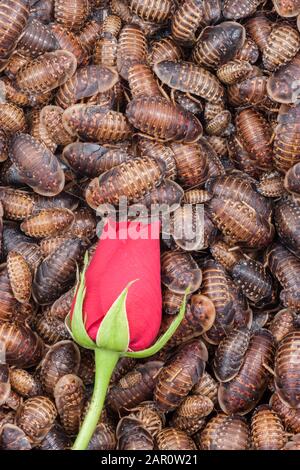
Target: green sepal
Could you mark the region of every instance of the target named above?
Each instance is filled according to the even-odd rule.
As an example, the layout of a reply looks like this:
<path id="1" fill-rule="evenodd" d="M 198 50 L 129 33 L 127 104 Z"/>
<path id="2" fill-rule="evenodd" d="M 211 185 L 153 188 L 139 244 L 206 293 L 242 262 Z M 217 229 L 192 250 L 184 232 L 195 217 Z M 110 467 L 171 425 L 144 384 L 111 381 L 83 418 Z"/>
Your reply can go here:
<path id="1" fill-rule="evenodd" d="M 85 274 L 88 264 L 88 252 L 86 252 L 84 259 L 84 267 L 80 277 L 79 283 L 77 285 L 76 300 L 71 321 L 70 317 L 70 313 L 66 318 L 65 323 L 67 328 L 75 342 L 81 346 L 88 349 L 94 349 L 97 347 L 96 343 L 92 341 L 86 331 L 83 315 L 83 304 L 86 291 L 85 284 Z"/>
<path id="2" fill-rule="evenodd" d="M 155 344 L 148 348 L 140 351 L 130 352 L 126 352 L 120 355 L 123 357 L 142 358 L 148 357 L 155 354 L 166 345 L 166 344 L 175 332 L 179 326 L 184 317 L 186 306 L 186 300 L 190 290 L 190 288 L 187 288 L 181 305 L 179 313 L 175 319 L 171 324 L 165 333 L 157 340 Z"/>
<path id="3" fill-rule="evenodd" d="M 103 349 L 120 352 L 124 352 L 128 350 L 130 339 L 129 325 L 126 310 L 126 301 L 129 287 L 137 280 L 134 280 L 129 283 L 112 305 L 102 321 L 98 330 L 96 340 L 97 347 Z"/>

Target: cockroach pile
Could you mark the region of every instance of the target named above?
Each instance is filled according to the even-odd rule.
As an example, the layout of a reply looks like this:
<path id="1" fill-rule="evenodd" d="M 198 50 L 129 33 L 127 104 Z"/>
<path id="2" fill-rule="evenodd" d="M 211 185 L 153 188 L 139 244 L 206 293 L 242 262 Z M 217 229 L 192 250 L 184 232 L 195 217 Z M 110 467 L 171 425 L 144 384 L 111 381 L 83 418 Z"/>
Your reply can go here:
<path id="1" fill-rule="evenodd" d="M 191 286 L 184 319 L 166 347 L 150 360 L 121 359 L 112 378 L 104 410 L 88 448 L 92 450 L 280 450 L 300 449 L 300 0 L 0 0 L 0 176 L 1 252 L 0 289 L 0 344 L 7 356 L 0 364 L 0 448 L 12 450 L 63 450 L 71 447 L 87 409 L 94 380 L 93 352 L 79 348 L 71 338 L 64 321 L 70 310 L 76 282 L 76 271 L 81 269 L 86 249 L 92 254 L 97 240 L 98 206 L 117 205 L 124 195 L 129 204 L 167 204 L 172 208 L 170 234 L 162 243 L 163 334 L 177 314 L 187 287 Z M 185 205 L 204 205 L 204 239 L 199 244 L 172 235 L 178 223 L 189 216 Z"/>

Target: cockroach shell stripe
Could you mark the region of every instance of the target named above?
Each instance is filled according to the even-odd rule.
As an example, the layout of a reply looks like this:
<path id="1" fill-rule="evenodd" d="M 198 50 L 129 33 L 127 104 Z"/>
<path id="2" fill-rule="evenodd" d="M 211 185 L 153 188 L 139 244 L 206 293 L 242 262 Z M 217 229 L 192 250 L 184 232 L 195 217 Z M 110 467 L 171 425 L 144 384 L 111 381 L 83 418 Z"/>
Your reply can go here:
<path id="1" fill-rule="evenodd" d="M 19 38 L 26 25 L 29 15 L 29 2 L 26 0 L 2 0 L 0 7 L 0 59 L 8 57 L 16 46 Z"/>
<path id="2" fill-rule="evenodd" d="M 44 53 L 53 51 L 59 48 L 58 42 L 54 35 L 51 31 L 51 29 L 36 19 L 31 19 L 28 23 L 18 43 L 18 52 L 24 53 L 26 55 L 28 54 L 34 57 Z"/>
<path id="3" fill-rule="evenodd" d="M 130 0 L 130 8 L 133 13 L 139 16 L 146 21 L 157 23 L 163 23 L 167 20 L 171 13 L 173 4 L 171 0 L 150 0 L 145 3 L 143 0 Z"/>
<path id="4" fill-rule="evenodd" d="M 57 23 L 51 24 L 51 29 L 59 43 L 61 49 L 67 50 L 73 54 L 76 58 L 78 65 L 85 64 L 88 56 L 78 36 L 68 29 Z"/>
<path id="5" fill-rule="evenodd" d="M 257 45 L 262 52 L 267 44 L 267 40 L 272 30 L 272 23 L 267 17 L 262 14 L 254 17 L 250 19 L 245 23 L 246 31 Z"/>
<path id="6" fill-rule="evenodd" d="M 235 20 L 244 18 L 253 15 L 256 11 L 257 7 L 263 2 L 260 0 L 246 0 L 242 3 L 238 0 L 225 0 L 222 11 L 223 15 L 226 19 L 235 19 Z"/>
<path id="7" fill-rule="evenodd" d="M 66 374 L 57 381 L 53 392 L 57 409 L 62 425 L 67 433 L 72 435 L 78 432 L 80 425 L 82 412 L 84 401 L 84 388 L 82 380 L 74 374 Z"/>
<path id="8" fill-rule="evenodd" d="M 205 428 L 200 435 L 200 446 L 202 450 L 249 450 L 251 443 L 250 431 L 247 422 L 243 417 L 236 415 L 228 416 L 222 413 L 219 413 L 210 420 Z"/>
<path id="9" fill-rule="evenodd" d="M 196 40 L 195 34 L 204 16 L 204 9 L 203 2 L 198 0 L 187 0 L 179 7 L 173 16 L 171 25 L 171 29 L 172 35 L 176 41 L 185 44 L 193 44 Z"/>
<path id="10" fill-rule="evenodd" d="M 113 37 L 101 37 L 97 42 L 95 46 L 94 51 L 93 59 L 95 64 L 99 64 L 114 67 L 112 66 L 116 66 L 117 57 L 118 43 L 117 38 Z"/>
<path id="11" fill-rule="evenodd" d="M 136 64 L 129 68 L 128 73 L 128 81 L 131 92 L 133 98 L 138 98 L 142 96 L 161 96 L 161 92 L 159 88 L 158 84 L 149 66 L 142 64 Z"/>
<path id="12" fill-rule="evenodd" d="M 295 29 L 288 25 L 283 24 L 274 27 L 269 35 L 267 39 L 267 43 L 263 51 L 263 57 L 262 57 L 264 66 L 267 70 L 272 71 L 285 64 L 291 61 L 300 49 L 300 35 Z"/>
<path id="13" fill-rule="evenodd" d="M 44 396 L 37 396 L 26 400 L 18 411 L 17 416 L 17 424 L 26 434 L 32 443 L 34 445 L 38 444 L 46 435 L 52 426 L 57 415 L 57 412 L 54 403 L 48 398 Z"/>
<path id="14" fill-rule="evenodd" d="M 122 22 L 120 17 L 116 15 L 109 15 L 104 19 L 103 24 L 103 33 L 104 37 L 105 35 L 109 36 L 110 35 L 117 38 L 121 29 L 122 25 Z"/>
<path id="15" fill-rule="evenodd" d="M 29 236 L 36 238 L 55 236 L 60 234 L 67 230 L 71 225 L 75 219 L 74 213 L 68 209 L 64 208 L 50 208 L 48 209 L 42 209 L 38 214 L 34 214 L 22 222 L 20 227 L 23 232 Z"/>
<path id="16" fill-rule="evenodd" d="M 251 435 L 255 450 L 280 450 L 285 444 L 287 440 L 287 436 L 280 418 L 268 405 L 261 405 L 254 412 L 251 419 Z"/>
<path id="17" fill-rule="evenodd" d="M 19 107 L 12 103 L 0 103 L 0 126 L 3 131 L 8 133 L 14 134 L 18 132 L 24 132 L 26 129 L 26 121 L 24 111 Z"/>
<path id="18" fill-rule="evenodd" d="M 117 68 L 120 75 L 126 80 L 128 79 L 128 71 L 129 67 L 135 63 L 146 63 L 147 51 L 147 43 L 146 38 L 143 32 L 139 26 L 133 24 L 124 26 L 120 34 L 118 43 L 117 62 Z"/>
<path id="19" fill-rule="evenodd" d="M 179 294 L 183 294 L 188 286 L 190 287 L 190 293 L 195 292 L 200 287 L 202 280 L 202 271 L 189 253 L 180 251 L 166 251 L 161 255 L 162 279 L 162 283 L 172 291 Z"/>
<path id="20" fill-rule="evenodd" d="M 156 437 L 157 446 L 160 451 L 171 450 L 188 450 L 195 451 L 197 448 L 195 443 L 192 438 L 183 431 L 176 428 L 172 428 L 164 428 Z"/>
<path id="21" fill-rule="evenodd" d="M 69 29 L 73 30 L 77 30 L 81 28 L 85 22 L 90 12 L 90 6 L 88 0 L 73 0 L 71 3 L 67 3 L 63 0 L 55 0 L 54 7 L 54 16 L 56 21 L 64 26 Z"/>
<path id="22" fill-rule="evenodd" d="M 83 47 L 90 53 L 92 50 L 96 41 L 99 39 L 102 33 L 103 29 L 103 24 L 98 22 L 95 20 L 89 20 L 84 26 L 81 30 L 79 36 L 79 40 Z"/>
<path id="23" fill-rule="evenodd" d="M 32 280 L 32 276 L 30 268 L 28 264 L 24 258 L 18 253 L 13 251 L 9 251 L 7 258 L 7 264 L 8 274 L 10 281 L 11 287 L 15 298 L 21 303 L 25 303 L 29 302 L 31 295 Z"/>
<path id="24" fill-rule="evenodd" d="M 182 56 L 182 52 L 180 48 L 170 37 L 166 37 L 154 42 L 152 45 L 151 50 L 148 57 L 149 64 L 152 66 L 157 63 L 164 60 L 168 60 L 176 62 L 176 61 L 180 60 L 181 56 Z"/>

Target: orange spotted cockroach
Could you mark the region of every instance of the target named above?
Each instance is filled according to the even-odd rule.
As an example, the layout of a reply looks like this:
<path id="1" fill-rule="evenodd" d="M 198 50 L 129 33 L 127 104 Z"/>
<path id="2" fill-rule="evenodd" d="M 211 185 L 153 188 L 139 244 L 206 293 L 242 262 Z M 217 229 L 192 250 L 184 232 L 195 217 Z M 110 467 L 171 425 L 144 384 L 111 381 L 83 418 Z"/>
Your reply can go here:
<path id="1" fill-rule="evenodd" d="M 280 418 L 274 410 L 267 405 L 261 405 L 254 412 L 251 419 L 251 437 L 253 444 L 254 450 L 278 450 L 282 449 L 286 442 L 287 438 L 283 425 Z"/>
<path id="2" fill-rule="evenodd" d="M 122 451 L 123 450 L 153 450 L 154 446 L 153 438 L 148 430 L 144 428 L 142 424 L 139 420 L 131 416 L 127 416 L 120 419 L 116 430 L 117 444 L 117 449 Z"/>
<path id="3" fill-rule="evenodd" d="M 104 20 L 102 25 L 103 31 L 103 36 L 109 36 L 118 37 L 119 34 L 122 26 L 122 22 L 120 17 L 116 15 L 108 15 Z"/>
<path id="4" fill-rule="evenodd" d="M 195 339 L 188 343 L 183 344 L 179 350 L 171 357 L 162 369 L 158 376 L 154 391 L 154 400 L 160 410 L 166 412 L 173 411 L 181 404 L 192 388 L 199 380 L 205 369 L 205 365 L 208 358 L 208 353 L 205 344 L 199 339 Z"/>
<path id="5" fill-rule="evenodd" d="M 19 190 L 7 187 L 0 187 L 0 199 L 3 206 L 4 215 L 6 219 L 15 220 L 22 220 L 32 214 L 34 206 L 34 202 L 30 195 L 24 191 Z"/>
<path id="6" fill-rule="evenodd" d="M 30 62 L 26 65 L 17 73 L 16 82 L 20 89 L 26 92 L 33 94 L 45 93 L 65 83 L 75 72 L 77 65 L 77 61 L 74 55 L 66 50 L 57 50 L 57 51 L 46 53 Z"/>
<path id="7" fill-rule="evenodd" d="M 147 43 L 145 35 L 141 28 L 137 25 L 133 24 L 127 24 L 122 29 L 119 37 L 117 55 L 117 68 L 119 73 L 124 79 L 128 79 L 128 71 L 130 67 L 134 64 L 141 63 L 146 63 L 147 51 Z"/>
<path id="8" fill-rule="evenodd" d="M 156 41 L 154 41 L 151 46 L 150 52 L 148 56 L 148 61 L 151 66 L 162 61 L 173 61 L 175 62 L 181 59 L 182 55 L 181 48 L 177 44 L 171 37 L 166 37 Z"/>
<path id="9" fill-rule="evenodd" d="M 146 97 L 134 98 L 127 106 L 126 115 L 131 124 L 144 134 L 147 134 L 159 140 L 167 141 L 172 140 L 187 143 L 197 142 L 202 135 L 202 126 L 199 120 L 190 112 L 186 111 L 178 105 L 174 105 L 168 101 L 164 97 L 154 96 Z"/>
<path id="10" fill-rule="evenodd" d="M 64 431 L 61 426 L 55 423 L 51 428 L 43 440 L 39 443 L 38 448 L 40 450 L 45 450 L 49 451 L 56 450 L 66 450 L 71 448 L 72 443 L 70 437 L 66 435 Z"/>
<path id="11" fill-rule="evenodd" d="M 224 338 L 220 342 L 214 356 L 213 366 L 215 375 L 220 382 L 227 382 L 233 379 L 238 374 L 243 362 L 245 354 L 248 348 L 251 334 L 248 328 L 243 327 L 243 328 L 234 329 Z"/>
<path id="12" fill-rule="evenodd" d="M 204 427 L 206 422 L 205 417 L 209 415 L 214 409 L 214 405 L 211 399 L 206 396 L 202 395 L 193 395 L 191 396 L 187 396 L 181 404 L 177 409 L 173 415 L 171 422 L 173 426 L 185 432 L 189 435 L 193 435 Z"/>
<path id="13" fill-rule="evenodd" d="M 45 196 L 54 196 L 62 191 L 65 181 L 64 173 L 55 155 L 42 144 L 28 134 L 16 134 L 11 141 L 10 153 L 10 157 L 12 161 L 16 166 L 19 171 L 24 177 L 28 185 L 32 187 L 34 191 Z"/>
<path id="14" fill-rule="evenodd" d="M 7 423 L 1 427 L 0 436 L 0 446 L 2 450 L 8 450 L 12 451 L 15 450 L 19 451 L 26 450 L 31 450 L 32 448 L 31 444 L 29 439 L 24 432 L 24 431 L 17 426 L 16 425 Z"/>
<path id="15" fill-rule="evenodd" d="M 242 171 L 247 173 L 249 176 L 256 177 L 260 176 L 263 172 L 263 170 L 257 168 L 256 162 L 252 156 L 247 152 L 239 138 L 236 135 L 232 134 L 228 139 L 227 143 L 229 156 L 230 160 L 235 164 L 236 168 Z"/>
<path id="16" fill-rule="evenodd" d="M 103 24 L 93 19 L 91 19 L 91 20 L 85 23 L 79 34 L 79 40 L 82 45 L 89 54 L 91 53 L 94 47 L 95 43 L 100 37 L 103 31 Z"/>
<path id="17" fill-rule="evenodd" d="M 71 341 L 67 340 L 58 342 L 50 348 L 44 357 L 40 367 L 40 378 L 44 391 L 49 395 L 53 395 L 57 383 L 60 378 L 67 374 L 77 374 L 80 363 L 80 352 L 76 344 Z"/>
<path id="18" fill-rule="evenodd" d="M 276 11 L 280 16 L 289 18 L 295 16 L 297 16 L 300 12 L 300 5 L 298 0 L 294 1 L 295 0 L 274 0 L 273 3 Z"/>
<path id="19" fill-rule="evenodd" d="M 25 131 L 26 127 L 26 123 L 25 116 L 23 109 L 19 107 L 12 103 L 0 103 L 0 126 L 3 131 L 9 134 L 14 134 L 20 131 Z"/>
<path id="20" fill-rule="evenodd" d="M 40 117 L 41 125 L 43 126 L 52 142 L 56 145 L 67 145 L 74 141 L 76 137 L 68 132 L 64 127 L 62 121 L 62 117 L 64 110 L 58 106 L 49 105 L 44 107 L 43 107 L 40 113 Z M 50 150 L 52 149 L 48 146 Z"/>
<path id="21" fill-rule="evenodd" d="M 89 16 L 90 10 L 89 0 L 75 0 L 72 2 L 67 2 L 64 0 L 55 0 L 54 5 L 54 16 L 56 21 L 64 26 L 69 29 L 73 30 L 77 30 L 81 28 Z"/>
<path id="22" fill-rule="evenodd" d="M 20 226 L 21 230 L 27 235 L 35 238 L 52 237 L 60 234 L 67 230 L 71 225 L 75 219 L 73 212 L 68 209 L 64 208 L 51 208 L 47 209 L 43 209 L 37 214 L 32 215 L 28 218 L 23 221 Z"/>
<path id="23" fill-rule="evenodd" d="M 40 249 L 38 245 L 19 231 L 15 226 L 5 225 L 3 233 L 3 246 L 4 252 L 6 256 L 11 251 L 15 251 L 21 254 L 24 258 L 30 267 L 33 272 L 37 267 L 41 261 L 43 257 Z"/>
<path id="24" fill-rule="evenodd" d="M 6 403 L 7 400 L 10 394 L 11 388 L 9 373 L 9 368 L 7 364 L 2 364 L 1 362 L 0 367 L 0 406 L 1 406 Z"/>
<path id="25" fill-rule="evenodd" d="M 52 426 L 55 420 L 57 413 L 54 403 L 48 398 L 44 396 L 35 396 L 37 397 L 28 398 L 20 407 L 17 414 L 17 424 L 26 434 L 33 446 L 38 444 L 45 437 Z"/>
<path id="26" fill-rule="evenodd" d="M 41 385 L 38 379 L 31 374 L 27 371 L 23 369 L 14 368 L 12 367 L 9 374 L 10 382 L 12 389 L 16 392 L 23 397 L 27 398 L 42 394 L 41 393 Z"/>
<path id="27" fill-rule="evenodd" d="M 50 315 L 50 311 L 46 309 L 46 311 L 42 314 L 37 316 L 33 321 L 35 330 L 47 345 L 56 344 L 58 341 L 69 340 L 70 335 L 65 325 L 64 321 L 61 320 Z"/>
<path id="28" fill-rule="evenodd" d="M 300 160 L 300 146 L 299 142 L 300 130 L 299 122 L 300 110 L 300 104 L 292 107 L 283 105 L 280 109 L 277 120 L 278 124 L 275 129 L 274 146 L 274 162 L 277 169 L 281 172 L 285 172 L 288 170 Z"/>
<path id="29" fill-rule="evenodd" d="M 247 20 L 245 24 L 246 31 L 257 45 L 262 52 L 267 45 L 267 41 L 270 34 L 272 30 L 272 21 L 267 18 L 262 12 L 252 18 Z"/>
<path id="30" fill-rule="evenodd" d="M 172 0 L 153 0 L 145 2 L 142 0 L 130 0 L 129 5 L 131 11 L 146 21 L 149 21 L 155 23 L 165 23 L 170 16 L 172 12 L 173 3 Z"/>
<path id="31" fill-rule="evenodd" d="M 57 144 L 52 140 L 43 120 L 42 119 L 42 111 L 34 108 L 30 114 L 30 135 L 35 139 L 46 146 L 50 151 L 54 153 L 57 148 Z"/>
<path id="32" fill-rule="evenodd" d="M 157 447 L 160 451 L 171 450 L 181 450 L 179 451 L 186 450 L 195 451 L 197 448 L 195 443 L 191 437 L 183 431 L 177 428 L 167 427 L 162 430 L 156 437 L 156 441 Z"/>
<path id="33" fill-rule="evenodd" d="M 289 62 L 281 67 L 272 74 L 269 78 L 267 84 L 267 91 L 269 96 L 273 101 L 285 104 L 296 104 L 299 97 L 299 88 L 296 83 L 299 83 L 300 75 L 300 52 L 298 52 L 294 58 Z"/>
<path id="34" fill-rule="evenodd" d="M 29 302 L 31 296 L 32 276 L 30 268 L 28 264 L 24 258 L 20 253 L 13 251 L 9 251 L 7 258 L 7 270 L 10 283 L 13 294 L 16 299 L 21 303 L 25 303 Z"/>
<path id="35" fill-rule="evenodd" d="M 202 32 L 193 50 L 192 57 L 193 61 L 198 65 L 211 68 L 216 68 L 233 58 L 238 50 L 243 46 L 246 36 L 245 28 L 240 24 L 229 20 L 228 22 L 224 22 L 216 26 L 207 26 Z"/>
<path id="36" fill-rule="evenodd" d="M 300 412 L 299 408 L 292 408 L 286 404 L 279 398 L 278 393 L 275 392 L 271 397 L 270 404 L 271 408 L 275 411 L 282 421 L 286 429 L 291 432 L 296 434 L 300 433 Z"/>
<path id="37" fill-rule="evenodd" d="M 292 309 L 287 308 L 279 311 L 272 319 L 268 327 L 269 330 L 273 335 L 277 342 L 280 342 L 283 338 L 286 335 L 296 328 L 297 324 L 297 317 L 296 312 Z"/>
<path id="38" fill-rule="evenodd" d="M 194 94 L 211 102 L 219 102 L 223 97 L 224 91 L 223 87 L 217 78 L 209 71 L 190 62 L 174 62 L 166 60 L 167 61 L 161 61 L 154 64 L 153 69 L 155 73 L 162 82 L 170 87 L 183 92 Z"/>
<path id="39" fill-rule="evenodd" d="M 27 55 L 34 57 L 44 53 L 53 51 L 59 48 L 59 45 L 57 40 L 49 27 L 45 25 L 36 19 L 31 19 L 28 23 L 18 43 L 18 52 L 22 54 Z"/>
<path id="40" fill-rule="evenodd" d="M 204 6 L 202 0 L 185 0 L 179 7 L 176 11 L 172 18 L 171 26 L 171 30 L 172 36 L 176 41 L 187 45 L 192 44 L 196 42 L 196 32 L 200 25 L 203 20 L 204 14 Z"/>
<path id="41" fill-rule="evenodd" d="M 138 147 L 142 155 L 146 155 L 146 156 L 154 158 L 156 160 L 163 160 L 165 164 L 166 168 L 165 173 L 165 178 L 172 180 L 176 179 L 177 175 L 177 164 L 175 158 L 174 153 L 170 147 L 159 142 L 153 141 L 152 139 L 148 139 L 140 137 L 138 141 Z"/>
<path id="42" fill-rule="evenodd" d="M 265 49 L 264 47 L 262 58 L 265 69 L 272 71 L 285 64 L 291 61 L 300 49 L 300 35 L 292 26 L 285 24 L 279 24 L 273 28 L 267 39 Z"/>
<path id="43" fill-rule="evenodd" d="M 300 252 L 300 205 L 298 201 L 287 197 L 283 197 L 276 203 L 274 213 L 274 220 L 278 235 L 285 247 L 286 247 L 296 255 L 299 256 Z"/>
<path id="44" fill-rule="evenodd" d="M 264 196 L 267 197 L 277 198 L 283 196 L 285 191 L 284 184 L 284 179 L 282 175 L 278 171 L 274 170 L 275 171 L 271 171 L 263 173 L 259 180 L 259 181 L 256 185 L 258 192 Z"/>
<path id="45" fill-rule="evenodd" d="M 5 322 L 0 324 L 0 341 L 4 344 L 6 352 L 6 360 L 9 365 L 14 365 L 18 367 L 27 368 L 34 366 L 41 360 L 44 350 L 44 345 L 40 337 L 29 328 L 28 326 L 17 323 L 7 323 Z"/>
<path id="46" fill-rule="evenodd" d="M 278 243 L 274 243 L 267 252 L 267 260 L 271 273 L 277 278 L 283 289 L 280 294 L 280 298 L 284 306 L 298 309 L 300 305 L 299 291 L 297 285 L 297 280 L 300 273 L 300 260 L 282 245 Z"/>
<path id="47" fill-rule="evenodd" d="M 183 188 L 191 188 L 202 185 L 207 180 L 209 168 L 208 165 L 206 149 L 201 145 L 202 139 L 199 142 L 190 144 L 176 143 L 171 143 L 170 146 L 173 152 L 176 163 L 177 173 L 177 177 Z"/>
<path id="48" fill-rule="evenodd" d="M 252 105 L 263 106 L 266 100 L 267 77 L 258 75 L 255 73 L 241 82 L 236 84 L 228 86 L 228 95 L 229 103 L 234 106 L 243 105 Z"/>
<path id="49" fill-rule="evenodd" d="M 251 337 L 248 349 L 245 354 L 243 363 L 237 375 L 231 381 L 221 384 L 218 391 L 218 399 L 221 409 L 228 414 L 236 413 L 244 415 L 254 408 L 262 396 L 267 386 L 270 374 L 272 370 L 274 354 L 274 339 L 271 333 L 267 329 L 262 329 L 254 332 Z"/>
<path id="50" fill-rule="evenodd" d="M 118 413 L 133 408 L 146 400 L 151 398 L 159 372 L 162 368 L 163 364 L 161 361 L 150 361 L 139 365 L 131 371 L 127 373 L 124 377 L 120 378 L 118 382 L 111 387 L 108 393 L 107 402 L 108 406 Z"/>
<path id="51" fill-rule="evenodd" d="M 246 36 L 246 37 L 245 41 L 243 45 L 237 52 L 234 57 L 234 59 L 250 62 L 250 64 L 254 64 L 258 61 L 259 57 L 259 50 L 256 44 L 253 40 Z"/>
<path id="52" fill-rule="evenodd" d="M 204 430 L 200 434 L 199 438 L 200 450 L 249 450 L 251 446 L 251 442 L 250 431 L 247 422 L 243 417 L 236 415 L 232 415 L 228 416 L 222 413 L 219 413 L 210 420 Z"/>
<path id="53" fill-rule="evenodd" d="M 226 157 L 228 154 L 228 138 L 219 136 L 215 136 L 211 135 L 213 136 L 208 136 L 206 137 L 207 143 L 211 146 L 218 157 Z"/>
<path id="54" fill-rule="evenodd" d="M 165 166 L 163 161 L 157 161 L 149 157 L 140 157 L 123 163 L 105 172 L 98 178 L 93 179 L 89 184 L 86 190 L 86 201 L 92 208 L 96 209 L 101 204 L 111 204 L 118 205 L 120 197 L 126 196 L 129 203 L 136 202 L 148 192 L 160 184 L 164 175 Z"/>
<path id="55" fill-rule="evenodd" d="M 235 20 L 244 18 L 253 15 L 256 11 L 258 7 L 264 0 L 244 0 L 242 3 L 238 0 L 225 0 L 222 11 L 223 15 L 226 19 L 235 19 Z"/>
<path id="56" fill-rule="evenodd" d="M 128 82 L 133 99 L 134 98 L 138 98 L 144 96 L 161 96 L 161 92 L 158 85 L 157 81 L 152 72 L 149 66 L 142 64 L 134 64 L 129 68 L 128 73 Z"/>
<path id="57" fill-rule="evenodd" d="M 288 192 L 299 194 L 300 192 L 300 162 L 298 163 L 297 163 L 288 170 L 285 175 L 284 182 L 284 187 Z"/>
<path id="58" fill-rule="evenodd" d="M 43 305 L 52 303 L 55 300 L 67 290 L 75 279 L 76 271 L 76 264 L 81 260 L 83 245 L 81 240 L 76 238 L 71 238 L 60 245 L 53 253 L 43 260 L 41 264 L 37 268 L 34 279 L 32 292 L 33 296 L 37 303 Z"/>
<path id="59" fill-rule="evenodd" d="M 116 66 L 117 60 L 118 42 L 117 38 L 112 35 L 105 35 L 98 40 L 95 46 L 94 50 L 93 59 L 95 64 L 100 65 L 104 65 L 113 67 Z"/>
<path id="60" fill-rule="evenodd" d="M 60 421 L 67 433 L 73 435 L 77 433 L 79 429 L 84 400 L 84 388 L 82 380 L 74 374 L 66 374 L 57 381 L 53 392 L 58 413 L 60 417 Z"/>
<path id="61" fill-rule="evenodd" d="M 202 274 L 201 270 L 196 262 L 189 253 L 181 251 L 167 251 L 162 254 L 161 259 L 162 279 L 162 283 L 172 291 L 179 294 L 183 294 L 188 287 L 190 287 L 190 292 L 194 292 L 199 289 L 202 281 Z"/>
<path id="62" fill-rule="evenodd" d="M 231 122 L 231 113 L 227 110 L 223 109 L 212 113 L 211 119 L 208 118 L 209 114 L 206 110 L 210 107 L 215 108 L 215 104 L 207 103 L 205 109 L 205 130 L 208 135 L 213 135 L 220 136 L 224 134 L 229 127 Z"/>
<path id="63" fill-rule="evenodd" d="M 64 109 L 75 104 L 81 99 L 90 97 L 97 94 L 106 92 L 112 88 L 117 83 L 119 78 L 117 73 L 113 68 L 103 65 L 90 65 L 81 68 L 77 71 L 64 83 L 60 87 L 56 95 L 56 104 Z"/>
<path id="64" fill-rule="evenodd" d="M 85 64 L 87 60 L 87 55 L 83 45 L 80 41 L 78 35 L 68 29 L 57 23 L 51 24 L 51 29 L 57 40 L 59 44 L 61 49 L 66 50 L 72 53 L 75 57 L 78 65 Z"/>
<path id="65" fill-rule="evenodd" d="M 8 58 L 15 48 L 18 40 L 26 25 L 29 17 L 29 0 L 2 0 L 0 7 L 0 59 L 4 59 Z"/>
<path id="66" fill-rule="evenodd" d="M 278 346 L 275 358 L 275 385 L 279 398 L 287 405 L 293 408 L 300 408 L 299 399 L 299 354 L 300 332 L 299 330 L 295 329 L 283 337 Z"/>
<path id="67" fill-rule="evenodd" d="M 116 142 L 124 140 L 128 138 L 132 135 L 132 128 L 123 113 L 103 108 L 101 106 L 93 105 L 77 104 L 66 109 L 62 118 L 64 127 L 72 134 L 74 133 L 84 139 L 103 142 Z"/>
<path id="68" fill-rule="evenodd" d="M 71 307 L 75 291 L 74 288 L 72 288 L 64 294 L 52 304 L 49 315 L 55 318 L 59 319 L 63 321 L 64 320 L 71 309 Z"/>
<path id="69" fill-rule="evenodd" d="M 249 75 L 252 70 L 252 66 L 249 62 L 236 59 L 227 62 L 223 65 L 217 70 L 217 75 L 220 81 L 228 85 L 231 85 L 238 82 L 243 80 Z"/>

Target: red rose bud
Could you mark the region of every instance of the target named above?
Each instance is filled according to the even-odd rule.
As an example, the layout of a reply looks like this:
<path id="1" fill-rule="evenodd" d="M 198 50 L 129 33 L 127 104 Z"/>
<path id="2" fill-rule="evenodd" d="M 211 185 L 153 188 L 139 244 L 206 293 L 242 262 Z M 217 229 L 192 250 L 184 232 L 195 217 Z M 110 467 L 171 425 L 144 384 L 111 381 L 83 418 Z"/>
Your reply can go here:
<path id="1" fill-rule="evenodd" d="M 112 372 L 120 356 L 146 357 L 156 353 L 164 346 L 180 324 L 185 312 L 185 297 L 179 314 L 161 338 L 153 345 L 161 324 L 162 302 L 161 296 L 159 222 L 144 224 L 140 222 L 115 222 L 110 219 L 104 229 L 93 257 L 89 264 L 87 254 L 85 260 L 85 265 L 76 292 L 67 325 L 74 340 L 80 345 L 95 351 L 96 370 L 94 391 L 89 410 L 73 447 L 77 450 L 86 448 L 92 436 L 100 416 Z"/>

